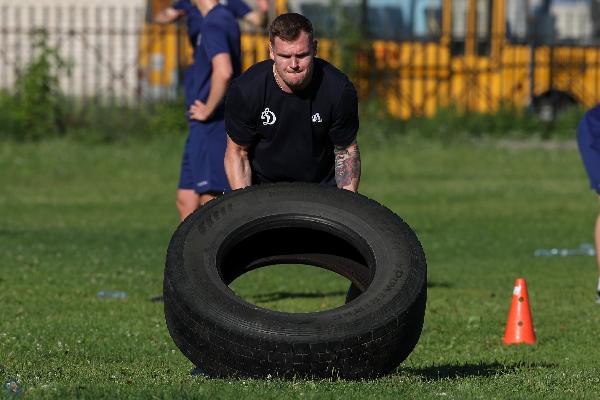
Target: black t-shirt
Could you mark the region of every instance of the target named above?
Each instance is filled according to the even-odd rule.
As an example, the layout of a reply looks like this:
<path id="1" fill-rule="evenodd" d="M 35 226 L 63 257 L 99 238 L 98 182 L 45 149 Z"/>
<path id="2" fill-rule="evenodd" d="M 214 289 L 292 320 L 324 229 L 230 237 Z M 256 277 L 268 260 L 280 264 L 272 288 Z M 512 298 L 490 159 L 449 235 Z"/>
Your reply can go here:
<path id="1" fill-rule="evenodd" d="M 334 155 L 333 146 L 348 146 L 355 140 L 358 129 L 358 103 L 355 88 L 344 74 L 325 61 L 315 58 L 313 75 L 310 85 L 301 93 L 287 93 L 278 87 L 273 75 L 273 60 L 267 60 L 254 65 L 242 75 L 232 81 L 225 98 L 225 125 L 227 133 L 236 144 L 250 146 L 250 158 L 253 183 L 296 181 L 335 184 L 334 173 Z"/>

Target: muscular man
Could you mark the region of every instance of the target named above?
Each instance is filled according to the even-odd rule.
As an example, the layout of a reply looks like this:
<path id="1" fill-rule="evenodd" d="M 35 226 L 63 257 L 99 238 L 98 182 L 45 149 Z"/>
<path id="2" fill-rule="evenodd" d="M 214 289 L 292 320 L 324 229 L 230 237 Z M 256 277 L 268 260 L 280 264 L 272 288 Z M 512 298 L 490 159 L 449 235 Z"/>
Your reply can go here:
<path id="1" fill-rule="evenodd" d="M 357 192 L 360 178 L 360 157 L 356 138 L 359 125 L 357 96 L 354 86 L 344 74 L 323 60 L 316 58 L 317 42 L 313 37 L 312 23 L 301 14 L 289 13 L 281 15 L 274 20 L 269 28 L 270 44 L 270 59 L 256 64 L 232 82 L 226 97 L 225 125 L 228 136 L 227 150 L 225 156 L 225 169 L 231 188 L 236 189 L 265 182 L 298 181 L 331 185 Z"/>
<path id="2" fill-rule="evenodd" d="M 223 159 L 226 143 L 223 115 L 223 99 L 230 80 L 241 72 L 240 30 L 237 22 L 232 14 L 216 0 L 194 0 L 203 18 L 194 55 L 194 62 L 191 68 L 190 83 L 186 88 L 186 105 L 189 110 L 189 132 L 185 147 L 181 168 L 180 180 L 177 192 L 177 206 L 182 220 L 200 206 L 229 188 L 224 170 Z"/>

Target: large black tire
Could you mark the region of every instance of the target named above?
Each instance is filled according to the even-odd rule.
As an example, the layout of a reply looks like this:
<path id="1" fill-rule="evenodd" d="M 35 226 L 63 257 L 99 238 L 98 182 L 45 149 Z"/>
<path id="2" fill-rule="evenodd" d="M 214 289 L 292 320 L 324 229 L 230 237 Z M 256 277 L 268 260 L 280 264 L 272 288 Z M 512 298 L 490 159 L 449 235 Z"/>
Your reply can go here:
<path id="1" fill-rule="evenodd" d="M 416 236 L 409 226 L 387 208 L 361 195 L 334 188 L 298 183 L 256 186 L 236 191 L 210 202 L 187 218 L 174 233 L 168 248 L 164 281 L 165 316 L 170 335 L 185 356 L 210 376 L 221 377 L 303 377 L 359 379 L 379 376 L 393 371 L 412 351 L 421 333 L 426 303 L 426 265 L 424 253 Z M 263 265 L 298 263 L 326 268 L 346 277 L 352 282 L 354 293 L 347 304 L 334 309 L 312 313 L 287 313 L 268 310 L 249 303 L 234 294 L 227 285 L 243 273 Z"/>

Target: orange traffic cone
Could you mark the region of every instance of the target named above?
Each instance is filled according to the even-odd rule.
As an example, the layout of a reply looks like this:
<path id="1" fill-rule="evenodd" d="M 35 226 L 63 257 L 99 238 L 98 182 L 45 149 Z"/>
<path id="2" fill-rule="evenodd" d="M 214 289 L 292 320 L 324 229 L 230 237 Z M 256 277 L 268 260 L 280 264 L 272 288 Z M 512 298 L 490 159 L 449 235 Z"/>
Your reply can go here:
<path id="1" fill-rule="evenodd" d="M 515 282 L 513 293 L 512 302 L 508 317 L 506 328 L 503 340 L 503 344 L 535 344 L 536 340 L 528 298 L 526 282 L 524 278 L 518 278 Z"/>

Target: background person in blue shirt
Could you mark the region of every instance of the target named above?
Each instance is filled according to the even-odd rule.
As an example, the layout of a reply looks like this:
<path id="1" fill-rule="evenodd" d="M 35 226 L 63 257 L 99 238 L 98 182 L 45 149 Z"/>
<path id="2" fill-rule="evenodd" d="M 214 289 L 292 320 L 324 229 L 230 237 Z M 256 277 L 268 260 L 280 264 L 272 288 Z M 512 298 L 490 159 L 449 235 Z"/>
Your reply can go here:
<path id="1" fill-rule="evenodd" d="M 221 193 L 220 189 L 213 192 L 198 192 L 199 184 L 209 180 L 198 178 L 201 174 L 195 170 L 210 168 L 208 166 L 216 163 L 214 155 L 207 152 L 209 148 L 216 152 L 220 151 L 218 141 L 203 144 L 199 142 L 202 135 L 192 134 L 192 130 L 201 129 L 197 123 L 190 123 L 190 134 L 186 142 L 177 198 L 177 207 L 182 220 L 199 206 L 211 199 L 217 194 Z M 200 10 L 192 0 L 177 0 L 171 6 L 164 9 L 155 15 L 154 21 L 163 24 L 175 22 L 182 17 L 186 18 L 187 31 L 190 42 L 193 48 L 193 63 L 186 71 L 184 77 L 184 89 L 186 106 L 188 110 L 199 98 L 197 97 L 202 90 L 198 88 L 207 77 L 201 78 L 195 75 L 199 72 L 194 66 L 199 62 L 213 63 L 204 55 L 198 55 L 197 50 L 202 47 L 202 43 L 198 43 L 198 37 L 202 30 L 204 17 Z M 266 16 L 269 6 L 268 0 L 256 0 L 257 9 L 253 10 L 242 0 L 221 0 L 219 3 L 229 11 L 234 18 L 242 19 L 258 28 L 263 27 L 266 21 Z M 205 66 L 199 66 L 201 73 L 206 71 Z M 225 75 L 216 79 L 220 84 Z M 204 148 L 204 154 L 199 154 L 200 150 Z M 216 183 L 209 183 L 212 185 L 223 186 Z M 205 128 L 212 124 L 206 123 Z M 195 145 L 196 151 L 191 150 Z"/>
<path id="2" fill-rule="evenodd" d="M 202 22 L 203 18 L 199 10 L 191 0 L 177 0 L 171 6 L 164 9 L 155 15 L 154 20 L 156 23 L 165 24 L 176 22 L 181 17 L 185 16 L 188 36 L 191 45 L 195 53 L 197 38 L 202 26 Z M 266 22 L 266 16 L 269 5 L 268 0 L 256 0 L 257 9 L 253 10 L 242 0 L 220 0 L 219 3 L 226 7 L 237 19 L 241 19 L 246 22 L 257 28 L 263 28 Z M 190 69 L 188 68 L 184 76 L 184 87 L 188 86 L 190 78 Z"/>
<path id="3" fill-rule="evenodd" d="M 182 17 L 186 17 L 186 23 L 188 36 L 193 47 L 195 47 L 196 39 L 202 23 L 202 16 L 197 8 L 190 0 L 177 0 L 170 6 L 158 12 L 154 17 L 154 22 L 164 24 L 173 23 Z M 256 0 L 256 9 L 252 10 L 243 0 L 220 0 L 220 3 L 226 7 L 236 18 L 248 23 L 256 28 L 265 28 L 266 16 L 269 6 L 268 0 Z"/>
<path id="4" fill-rule="evenodd" d="M 577 130 L 577 137 L 580 154 L 589 179 L 591 188 L 597 192 L 600 201 L 600 104 L 586 112 L 579 124 Z M 596 258 L 598 269 L 597 303 L 600 303 L 600 213 L 597 217 L 595 227 L 595 240 Z"/>
<path id="5" fill-rule="evenodd" d="M 196 44 L 193 64 L 190 68 L 190 79 L 186 88 L 186 104 L 189 120 L 189 131 L 185 146 L 181 167 L 180 179 L 178 187 L 176 204 L 182 220 L 203 204 L 230 188 L 225 175 L 223 161 L 226 144 L 223 101 L 225 93 L 231 79 L 240 74 L 241 69 L 240 31 L 237 21 L 231 12 L 216 0 L 193 0 L 203 18 Z"/>

